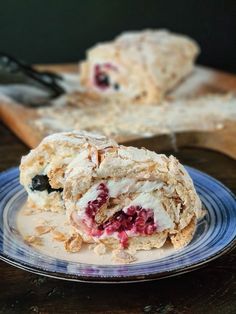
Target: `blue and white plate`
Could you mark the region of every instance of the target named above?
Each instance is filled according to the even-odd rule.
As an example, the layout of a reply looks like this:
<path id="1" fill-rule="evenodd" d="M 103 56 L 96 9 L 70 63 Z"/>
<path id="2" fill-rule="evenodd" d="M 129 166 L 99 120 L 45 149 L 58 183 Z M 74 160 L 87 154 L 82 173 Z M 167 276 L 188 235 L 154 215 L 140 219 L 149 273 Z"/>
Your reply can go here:
<path id="1" fill-rule="evenodd" d="M 225 186 L 208 175 L 188 167 L 187 168 L 193 180 L 198 193 L 207 211 L 207 215 L 198 224 L 197 230 L 191 243 L 183 249 L 175 252 L 169 256 L 151 261 L 125 265 L 97 265 L 86 263 L 81 263 L 71 262 L 51 257 L 43 254 L 24 243 L 17 229 L 16 222 L 16 216 L 19 209 L 26 200 L 26 194 L 19 183 L 19 170 L 15 168 L 0 174 L 0 259 L 19 268 L 38 274 L 61 279 L 88 282 L 131 282 L 157 279 L 180 274 L 193 270 L 215 259 L 233 248 L 236 243 L 236 198 Z"/>

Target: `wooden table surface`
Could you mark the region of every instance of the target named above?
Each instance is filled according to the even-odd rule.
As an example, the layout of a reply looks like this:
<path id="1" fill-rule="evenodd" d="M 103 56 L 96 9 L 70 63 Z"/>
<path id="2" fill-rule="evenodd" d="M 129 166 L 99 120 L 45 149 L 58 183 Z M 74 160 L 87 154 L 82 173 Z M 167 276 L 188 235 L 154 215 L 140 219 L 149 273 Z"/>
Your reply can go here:
<path id="1" fill-rule="evenodd" d="M 176 314 L 185 313 L 208 313 L 219 314 L 236 313 L 236 249 L 206 266 L 193 272 L 176 277 L 151 282 L 128 284 L 107 285 L 103 284 L 88 284 L 62 281 L 39 276 L 21 270 L 0 261 L 0 313 L 112 313 L 127 313 L 131 314 L 146 313 L 159 313 L 163 314 L 172 313 Z M 235 193 L 236 189 L 236 161 L 219 153 L 207 150 L 184 148 L 174 154 L 184 163 L 206 172 L 220 180 Z M 20 157 L 28 152 L 28 148 L 5 127 L 0 124 L 0 170 L 19 165 Z M 145 146 L 145 139 L 140 145 Z"/>

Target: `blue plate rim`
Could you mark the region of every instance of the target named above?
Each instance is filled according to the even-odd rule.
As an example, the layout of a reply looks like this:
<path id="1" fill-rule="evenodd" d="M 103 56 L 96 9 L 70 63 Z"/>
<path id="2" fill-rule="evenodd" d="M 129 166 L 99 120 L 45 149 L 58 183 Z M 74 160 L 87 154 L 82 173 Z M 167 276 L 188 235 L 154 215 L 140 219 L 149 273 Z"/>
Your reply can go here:
<path id="1" fill-rule="evenodd" d="M 215 253 L 204 259 L 204 258 L 200 261 L 191 264 L 187 266 L 180 267 L 177 269 L 173 269 L 165 271 L 160 273 L 156 273 L 141 275 L 128 275 L 122 276 L 120 273 L 119 277 L 117 276 L 107 276 L 105 277 L 93 275 L 88 276 L 84 276 L 80 274 L 73 274 L 63 273 L 55 271 L 48 271 L 36 266 L 28 265 L 24 262 L 20 262 L 16 260 L 10 256 L 5 254 L 1 250 L 0 255 L 0 260 L 5 262 L 20 269 L 22 269 L 38 275 L 43 275 L 51 278 L 63 280 L 80 282 L 93 283 L 128 283 L 149 281 L 153 280 L 162 279 L 179 275 L 190 272 L 197 269 L 205 266 L 209 263 L 213 261 L 234 249 L 236 245 L 236 234 L 233 239 L 229 242 L 221 249 Z M 201 171 L 189 166 L 185 166 L 186 169 L 194 172 L 209 179 L 218 185 L 222 188 L 236 201 L 236 197 L 232 191 L 227 187 L 219 181 L 211 176 Z M 18 171 L 18 167 L 14 167 L 4 171 L 0 173 L 0 181 L 2 176 L 8 175 L 12 172 Z"/>

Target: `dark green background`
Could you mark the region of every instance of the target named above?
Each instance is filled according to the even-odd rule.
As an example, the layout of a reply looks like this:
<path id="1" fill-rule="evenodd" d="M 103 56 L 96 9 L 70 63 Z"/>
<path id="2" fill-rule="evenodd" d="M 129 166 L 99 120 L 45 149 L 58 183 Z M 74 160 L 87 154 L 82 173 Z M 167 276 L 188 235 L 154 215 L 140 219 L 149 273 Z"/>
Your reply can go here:
<path id="1" fill-rule="evenodd" d="M 44 0 L 40 1 L 34 0 L 0 0 L 0 50 L 33 63 L 47 63 L 70 62 L 83 58 L 85 50 L 96 42 L 112 39 L 116 35 L 125 30 L 140 29 L 148 27 L 155 28 L 164 27 L 177 32 L 188 34 L 198 41 L 202 49 L 202 53 L 199 59 L 199 63 L 233 72 L 236 72 L 236 1 L 190 0 L 155 1 L 149 0 L 144 1 L 106 0 L 93 1 L 65 0 Z"/>

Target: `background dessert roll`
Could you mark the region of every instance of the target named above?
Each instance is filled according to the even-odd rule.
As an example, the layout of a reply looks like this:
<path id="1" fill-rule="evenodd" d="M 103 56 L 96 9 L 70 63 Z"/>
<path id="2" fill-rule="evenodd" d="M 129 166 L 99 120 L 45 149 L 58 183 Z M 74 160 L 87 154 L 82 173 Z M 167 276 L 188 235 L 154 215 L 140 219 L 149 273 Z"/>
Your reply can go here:
<path id="1" fill-rule="evenodd" d="M 65 177 L 65 172 L 68 165 L 83 149 L 87 149 L 90 153 L 90 159 L 97 158 L 97 149 L 102 149 L 106 147 L 116 145 L 115 141 L 108 139 L 102 135 L 85 132 L 73 131 L 75 132 L 57 133 L 49 136 L 44 139 L 37 148 L 31 150 L 27 156 L 22 157 L 20 168 L 20 182 L 25 188 L 28 194 L 28 199 L 29 205 L 33 208 L 58 212 L 64 210 L 64 203 L 62 197 L 62 192 L 64 187 Z"/>
<path id="2" fill-rule="evenodd" d="M 105 43 L 98 44 L 94 47 L 88 50 L 86 60 L 80 64 L 81 84 L 88 93 L 97 95 L 103 98 L 108 98 L 112 97 L 112 100 L 126 101 L 145 104 L 156 104 L 160 102 L 165 93 L 171 89 L 187 75 L 192 71 L 194 62 L 199 52 L 199 48 L 195 41 L 185 36 L 172 33 L 165 30 L 147 30 L 139 32 L 126 32 L 117 37 L 114 41 Z"/>
<path id="3" fill-rule="evenodd" d="M 68 216 L 74 228 L 83 238 L 85 242 L 101 242 L 111 249 L 126 248 L 133 250 L 147 250 L 162 247 L 168 238 L 175 248 L 183 247 L 192 239 L 198 218 L 202 216 L 202 209 L 201 202 L 196 192 L 192 181 L 185 169 L 173 156 L 168 157 L 162 154 L 157 154 L 148 150 L 122 146 L 100 149 L 98 158 L 92 161 L 89 155 L 89 151 L 85 150 L 74 159 L 67 168 L 67 172 L 63 195 Z"/>

